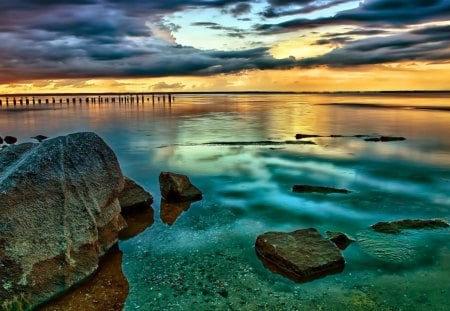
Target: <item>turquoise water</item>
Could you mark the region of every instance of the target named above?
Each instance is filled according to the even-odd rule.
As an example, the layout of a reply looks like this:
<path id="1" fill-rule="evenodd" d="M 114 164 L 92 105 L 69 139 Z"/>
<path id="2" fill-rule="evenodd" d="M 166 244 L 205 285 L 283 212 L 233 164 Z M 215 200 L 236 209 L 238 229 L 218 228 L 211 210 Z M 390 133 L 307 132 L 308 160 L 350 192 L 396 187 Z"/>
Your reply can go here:
<path id="1" fill-rule="evenodd" d="M 374 232 L 368 227 L 376 222 L 406 218 L 441 218 L 450 221 L 450 110 L 450 94 L 417 94 L 349 95 L 178 95 L 173 104 L 153 103 L 146 97 L 143 103 L 78 103 L 4 106 L 0 107 L 0 135 L 15 135 L 23 142 L 38 134 L 53 136 L 79 131 L 93 131 L 102 136 L 117 154 L 124 173 L 137 181 L 154 195 L 155 224 L 139 235 L 118 244 L 123 253 L 123 270 L 130 284 L 130 291 L 124 310 L 447 310 L 450 291 L 450 246 L 448 229 L 415 231 L 408 230 L 399 235 L 388 235 Z M 267 270 L 256 256 L 253 246 L 257 235 L 267 231 L 291 231 L 315 226 L 323 235 L 326 230 L 345 232 L 357 241 L 343 252 L 347 265 L 343 272 L 310 282 L 299 284 Z M 159 173 L 166 170 L 189 175 L 193 183 L 204 192 L 204 200 L 194 203 L 169 226 L 160 217 Z M 358 134 L 404 136 L 406 141 L 375 143 L 354 137 L 307 139 L 316 145 L 285 144 L 293 140 L 296 133 L 352 136 Z M 349 189 L 352 194 L 298 194 L 291 191 L 293 184 L 307 184 Z M 274 143 L 250 144 L 258 141 L 270 141 Z"/>

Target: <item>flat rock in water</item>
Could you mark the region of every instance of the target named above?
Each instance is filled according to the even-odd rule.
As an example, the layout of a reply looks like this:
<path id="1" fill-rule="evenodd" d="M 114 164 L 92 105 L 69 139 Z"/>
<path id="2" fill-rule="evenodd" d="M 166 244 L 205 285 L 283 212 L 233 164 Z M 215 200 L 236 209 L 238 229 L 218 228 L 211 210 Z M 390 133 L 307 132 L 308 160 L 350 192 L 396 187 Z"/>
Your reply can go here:
<path id="1" fill-rule="evenodd" d="M 119 199 L 123 215 L 133 210 L 140 209 L 150 208 L 150 207 L 153 202 L 153 198 L 151 194 L 145 190 L 145 189 L 129 178 L 125 176 L 124 179 L 124 188 L 120 194 Z"/>
<path id="2" fill-rule="evenodd" d="M 407 219 L 403 220 L 400 220 L 388 222 L 379 222 L 371 226 L 372 229 L 378 232 L 392 234 L 397 234 L 401 232 L 401 230 L 408 229 L 435 229 L 448 227 L 450 226 L 446 221 L 439 219 L 432 219 L 428 220 L 420 219 Z"/>
<path id="3" fill-rule="evenodd" d="M 334 188 L 330 187 L 317 186 L 305 185 L 294 185 L 292 189 L 293 192 L 302 193 L 313 193 L 311 192 L 326 194 L 336 193 L 340 193 L 347 194 L 352 192 L 350 190 Z"/>
<path id="4" fill-rule="evenodd" d="M 303 282 L 323 277 L 327 275 L 340 272 L 344 269 L 345 261 L 340 251 L 334 243 L 322 237 L 320 233 L 313 227 L 308 229 L 301 229 L 290 233 L 278 232 L 268 232 L 258 236 L 255 245 L 256 253 L 266 267 L 273 272 L 281 274 L 298 282 Z"/>
<path id="5" fill-rule="evenodd" d="M 189 178 L 185 175 L 178 174 L 170 172 L 161 172 L 159 178 L 161 194 L 164 200 L 168 202 L 196 201 L 203 199 L 202 198 L 202 192 L 190 182 Z"/>

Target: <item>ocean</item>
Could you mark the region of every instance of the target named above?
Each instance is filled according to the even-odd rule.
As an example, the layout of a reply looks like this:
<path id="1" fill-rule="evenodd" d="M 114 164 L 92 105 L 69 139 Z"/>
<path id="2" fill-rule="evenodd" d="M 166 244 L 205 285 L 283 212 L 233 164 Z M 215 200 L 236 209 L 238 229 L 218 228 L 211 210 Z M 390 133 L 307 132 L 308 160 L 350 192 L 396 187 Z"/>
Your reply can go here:
<path id="1" fill-rule="evenodd" d="M 119 242 L 122 258 L 121 269 L 129 284 L 123 310 L 447 310 L 450 291 L 450 229 L 408 230 L 396 235 L 375 232 L 369 227 L 377 222 L 402 219 L 439 218 L 450 222 L 450 93 L 440 92 L 392 93 L 269 94 L 263 93 L 208 94 L 174 94 L 174 100 L 152 99 L 150 94 L 141 94 L 132 101 L 130 95 L 105 94 L 85 95 L 78 94 L 33 96 L 17 96 L 15 106 L 12 97 L 0 95 L 0 136 L 11 135 L 24 143 L 39 134 L 52 137 L 79 131 L 92 131 L 100 135 L 116 153 L 124 173 L 153 194 L 154 223 L 137 235 Z M 296 283 L 265 268 L 255 254 L 254 244 L 257 236 L 268 231 L 289 231 L 313 227 L 324 235 L 326 230 L 344 232 L 355 240 L 343 253 L 347 264 L 343 272 L 305 283 Z M 158 177 L 161 170 L 186 174 L 204 194 L 204 199 L 183 207 L 175 216 L 161 209 Z M 351 190 L 350 194 L 293 193 L 291 188 L 296 184 L 317 185 Z M 373 142 L 364 139 L 382 136 L 405 137 L 403 141 Z M 296 139 L 295 134 L 317 135 L 321 137 Z"/>

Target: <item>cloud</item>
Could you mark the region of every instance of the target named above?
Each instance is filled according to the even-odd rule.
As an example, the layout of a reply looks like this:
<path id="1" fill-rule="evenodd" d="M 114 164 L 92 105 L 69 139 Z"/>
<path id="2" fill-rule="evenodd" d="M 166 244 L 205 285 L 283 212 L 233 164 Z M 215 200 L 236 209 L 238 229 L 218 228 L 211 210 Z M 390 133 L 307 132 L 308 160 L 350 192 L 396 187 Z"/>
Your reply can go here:
<path id="1" fill-rule="evenodd" d="M 357 8 L 339 12 L 334 17 L 325 17 L 311 20 L 309 19 L 294 19 L 276 24 L 265 24 L 257 25 L 255 29 L 259 31 L 263 34 L 271 34 L 296 31 L 303 29 L 312 29 L 324 26 L 335 25 L 358 25 L 368 27 L 383 27 L 392 26 L 399 27 L 414 24 L 437 21 L 446 21 L 450 19 L 450 0 L 367 0 L 360 4 Z"/>
<path id="2" fill-rule="evenodd" d="M 232 15 L 236 17 L 239 16 L 249 13 L 251 10 L 251 5 L 248 3 L 238 3 L 238 4 L 231 8 L 229 11 Z"/>
<path id="3" fill-rule="evenodd" d="M 406 61 L 444 62 L 450 59 L 450 25 L 445 26 L 434 26 L 415 30 L 404 33 L 387 36 L 377 36 L 348 42 L 342 47 L 337 48 L 326 54 L 318 57 L 308 58 L 299 61 L 299 65 L 306 67 L 325 65 L 332 67 L 340 67 L 387 63 Z"/>
<path id="4" fill-rule="evenodd" d="M 422 28 L 399 34 L 383 31 L 384 26 L 406 27 L 411 24 L 433 21 L 450 20 L 450 0 L 400 0 L 396 1 L 380 0 L 365 0 L 358 8 L 340 12 L 333 17 L 319 18 L 314 20 L 294 19 L 280 23 L 260 25 L 250 32 L 246 30 L 214 21 L 195 21 L 192 25 L 218 31 L 219 35 L 238 38 L 253 36 L 254 48 L 232 51 L 202 50 L 189 46 L 177 44 L 174 35 L 179 26 L 164 20 L 167 14 L 193 8 L 216 8 L 218 13 L 223 11 L 236 16 L 250 18 L 253 2 L 240 0 L 178 0 L 156 1 L 126 0 L 18 0 L 16 1 L 0 1 L 0 83 L 34 80 L 140 77 L 201 76 L 233 73 L 250 70 L 284 69 L 325 65 L 335 67 L 412 60 L 435 61 L 449 61 L 449 48 L 448 26 Z M 274 42 L 260 39 L 259 34 L 270 34 L 317 28 L 326 25 L 355 25 L 360 27 L 343 33 L 329 33 L 322 36 L 315 44 L 330 44 L 339 46 L 325 55 L 297 60 L 292 57 L 277 59 L 271 55 L 270 48 L 261 42 Z M 270 7 L 280 14 L 340 3 L 346 1 L 292 0 L 267 0 Z"/>
<path id="5" fill-rule="evenodd" d="M 236 27 L 234 27 L 224 26 L 214 22 L 195 22 L 190 25 L 194 26 L 203 27 L 213 30 L 224 31 L 226 36 L 240 38 L 244 38 L 246 34 L 248 36 L 249 32 Z"/>
<path id="6" fill-rule="evenodd" d="M 250 69 L 263 69 L 284 66 L 293 61 L 273 59 L 266 48 L 220 54 L 216 51 L 204 51 L 176 44 L 172 34 L 178 25 L 162 23 L 163 13 L 193 7 L 216 8 L 221 9 L 229 7 L 236 14 L 242 14 L 251 8 L 245 1 L 229 0 L 171 0 L 165 1 L 111 0 L 69 0 L 64 2 L 53 0 L 20 0 L 15 2 L 6 1 L 0 3 L 0 40 L 2 44 L 0 51 L 0 83 L 37 79 L 52 79 L 63 78 L 72 79 L 106 77 L 161 77 L 171 75 L 203 75 L 234 72 Z M 222 30 L 227 36 L 242 37 L 243 35 L 238 28 L 210 24 L 205 26 Z"/>
<path id="7" fill-rule="evenodd" d="M 186 86 L 184 84 L 177 82 L 179 83 L 174 83 L 170 84 L 165 82 L 159 82 L 157 83 L 152 85 L 151 88 L 153 90 L 157 90 L 172 89 L 170 90 L 178 89 L 182 89 Z"/>
<path id="8" fill-rule="evenodd" d="M 262 16 L 268 18 L 272 18 L 293 15 L 302 14 L 306 14 L 325 9 L 333 7 L 341 4 L 351 2 L 355 0 L 327 0 L 323 1 L 313 0 L 288 1 L 278 0 L 269 0 L 270 7 L 269 5 L 261 14 Z"/>

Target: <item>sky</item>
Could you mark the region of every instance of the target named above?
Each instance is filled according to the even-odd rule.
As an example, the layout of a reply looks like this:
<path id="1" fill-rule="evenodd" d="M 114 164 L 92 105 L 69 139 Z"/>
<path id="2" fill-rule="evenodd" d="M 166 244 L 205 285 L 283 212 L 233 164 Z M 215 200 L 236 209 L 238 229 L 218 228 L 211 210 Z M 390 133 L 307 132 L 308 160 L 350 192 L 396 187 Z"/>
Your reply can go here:
<path id="1" fill-rule="evenodd" d="M 0 0 L 0 93 L 99 92 L 268 91 L 366 91 L 389 90 L 450 90 L 450 0 L 262 0 L 254 1 L 232 0 L 170 0 L 160 1 L 128 0 Z"/>

